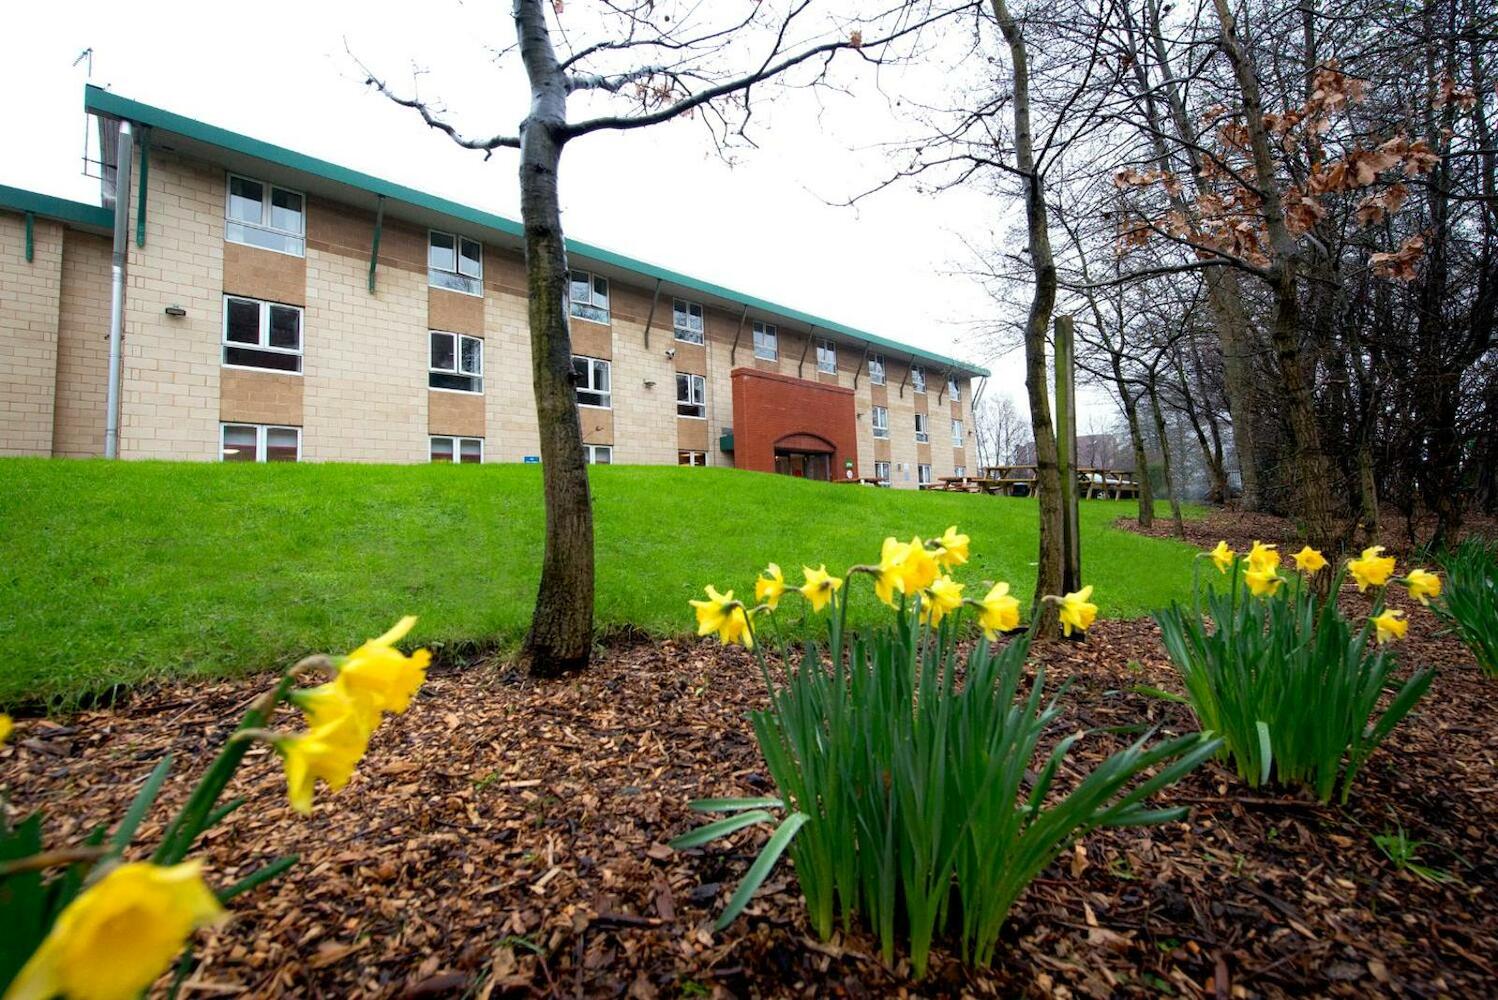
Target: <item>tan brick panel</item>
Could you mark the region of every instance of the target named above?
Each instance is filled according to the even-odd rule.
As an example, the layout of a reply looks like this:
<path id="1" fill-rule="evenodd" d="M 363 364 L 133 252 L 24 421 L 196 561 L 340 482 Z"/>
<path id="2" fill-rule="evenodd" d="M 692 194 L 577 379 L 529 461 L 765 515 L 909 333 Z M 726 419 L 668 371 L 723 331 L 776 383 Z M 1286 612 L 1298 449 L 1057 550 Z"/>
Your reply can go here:
<path id="1" fill-rule="evenodd" d="M 25 259 L 25 225 L 23 216 L 5 212 L 0 213 L 0 455 L 48 456 L 52 452 L 63 241 L 62 225 L 48 220 L 36 219 L 33 228 L 33 261 Z"/>
<path id="2" fill-rule="evenodd" d="M 476 437 L 484 437 L 486 428 L 484 399 L 483 395 L 439 390 L 429 390 L 428 407 L 428 429 L 431 434 Z"/>
<path id="3" fill-rule="evenodd" d="M 305 258 L 256 247 L 226 241 L 223 248 L 223 280 L 225 293 L 301 306 L 306 303 L 307 270 Z"/>
<path id="4" fill-rule="evenodd" d="M 220 374 L 220 397 L 219 416 L 221 421 L 300 426 L 304 424 L 304 377 L 282 373 L 246 371 L 226 367 Z"/>
<path id="5" fill-rule="evenodd" d="M 483 336 L 485 328 L 485 301 L 484 297 L 428 286 L 427 329 L 460 333 L 475 336 Z"/>
<path id="6" fill-rule="evenodd" d="M 70 229 L 64 233 L 60 310 L 58 324 L 58 356 L 52 454 L 75 457 L 102 456 L 104 449 L 108 360 L 108 328 L 110 311 L 111 239 Z"/>

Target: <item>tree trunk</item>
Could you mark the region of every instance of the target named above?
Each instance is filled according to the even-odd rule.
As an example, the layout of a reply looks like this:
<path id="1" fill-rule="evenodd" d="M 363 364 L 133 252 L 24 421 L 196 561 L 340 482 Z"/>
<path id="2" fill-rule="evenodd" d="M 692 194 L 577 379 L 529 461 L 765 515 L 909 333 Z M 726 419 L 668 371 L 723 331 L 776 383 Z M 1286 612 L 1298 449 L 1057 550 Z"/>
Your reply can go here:
<path id="1" fill-rule="evenodd" d="M 1124 377 L 1118 356 L 1113 353 L 1110 357 L 1112 370 L 1124 411 L 1134 458 L 1136 480 L 1139 485 L 1137 522 L 1141 528 L 1152 528 L 1154 519 L 1154 496 L 1149 472 L 1147 451 L 1138 416 L 1137 397 L 1130 392 L 1127 381 Z"/>
<path id="2" fill-rule="evenodd" d="M 533 618 L 521 652 L 521 660 L 533 676 L 555 677 L 586 668 L 593 641 L 594 575 L 593 519 L 588 475 L 576 403 L 566 299 L 568 268 L 559 207 L 558 170 L 565 137 L 566 89 L 538 0 L 515 0 L 517 36 L 531 86 L 532 106 L 521 128 L 520 187 L 529 301 L 528 315 L 534 391 L 538 418 L 546 519 L 541 576 Z"/>
<path id="3" fill-rule="evenodd" d="M 1155 373 L 1152 369 L 1147 376 L 1146 391 L 1150 401 L 1157 438 L 1161 453 L 1164 480 L 1167 497 L 1169 501 L 1176 533 L 1179 538 L 1185 539 L 1185 532 L 1178 491 L 1175 486 L 1170 442 L 1168 436 L 1168 430 L 1159 396 Z"/>
<path id="4" fill-rule="evenodd" d="M 992 0 L 993 11 L 1010 52 L 1014 77 L 1013 108 L 1017 167 L 1024 180 L 1028 241 L 1035 286 L 1024 334 L 1027 391 L 1036 453 L 1038 505 L 1040 519 L 1036 587 L 1032 608 L 1031 634 L 1037 638 L 1050 638 L 1058 632 L 1057 607 L 1041 598 L 1058 593 L 1063 577 L 1062 524 L 1063 513 L 1056 438 L 1051 416 L 1046 355 L 1047 337 L 1056 298 L 1058 280 L 1049 238 L 1043 179 L 1035 159 L 1028 86 L 1028 52 L 1022 32 L 1007 8 L 1006 0 Z"/>

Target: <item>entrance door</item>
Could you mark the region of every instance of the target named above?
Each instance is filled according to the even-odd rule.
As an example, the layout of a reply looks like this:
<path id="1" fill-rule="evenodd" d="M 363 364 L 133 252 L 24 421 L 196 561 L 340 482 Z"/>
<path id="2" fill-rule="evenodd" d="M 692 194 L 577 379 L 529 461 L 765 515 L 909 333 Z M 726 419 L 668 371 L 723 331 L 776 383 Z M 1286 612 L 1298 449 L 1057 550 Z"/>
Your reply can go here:
<path id="1" fill-rule="evenodd" d="M 830 456 L 826 453 L 777 449 L 775 456 L 775 469 L 777 473 L 803 478 L 824 481 L 830 481 Z"/>

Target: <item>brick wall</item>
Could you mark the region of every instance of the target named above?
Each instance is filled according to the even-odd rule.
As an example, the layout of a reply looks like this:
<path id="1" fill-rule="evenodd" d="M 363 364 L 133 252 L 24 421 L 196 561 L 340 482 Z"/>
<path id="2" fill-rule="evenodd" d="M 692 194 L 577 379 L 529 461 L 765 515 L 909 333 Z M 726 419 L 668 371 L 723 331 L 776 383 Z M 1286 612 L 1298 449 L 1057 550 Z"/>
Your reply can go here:
<path id="1" fill-rule="evenodd" d="M 74 230 L 64 231 L 60 309 L 58 321 L 58 351 L 52 453 L 58 456 L 85 457 L 103 455 L 106 419 L 111 263 L 111 239 Z"/>
<path id="2" fill-rule="evenodd" d="M 51 455 L 57 360 L 58 323 L 63 253 L 63 228 L 57 223 L 37 218 L 33 230 L 33 260 L 26 261 L 24 216 L 0 212 L 0 455 Z"/>
<path id="3" fill-rule="evenodd" d="M 822 438 L 832 445 L 831 474 L 835 479 L 844 476 L 844 462 L 854 461 L 854 476 L 859 475 L 854 417 L 854 395 L 851 389 L 745 367 L 734 368 L 732 376 L 735 420 L 735 457 L 738 468 L 773 472 L 776 441 L 795 435 L 809 435 Z"/>

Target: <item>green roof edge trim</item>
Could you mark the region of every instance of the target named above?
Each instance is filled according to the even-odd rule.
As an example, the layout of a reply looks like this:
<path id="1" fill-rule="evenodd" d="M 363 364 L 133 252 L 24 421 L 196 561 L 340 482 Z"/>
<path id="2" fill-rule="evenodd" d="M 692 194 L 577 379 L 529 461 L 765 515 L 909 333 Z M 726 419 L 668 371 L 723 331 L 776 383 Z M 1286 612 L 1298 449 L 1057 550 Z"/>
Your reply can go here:
<path id="1" fill-rule="evenodd" d="M 0 209 L 24 213 L 32 213 L 38 216 L 68 223 L 112 230 L 114 222 L 113 212 L 106 208 L 0 184 Z"/>
<path id="2" fill-rule="evenodd" d="M 466 205 L 142 103 L 125 98 L 90 84 L 85 84 L 85 109 L 89 112 L 162 129 L 245 155 L 311 174 L 517 237 L 523 237 L 523 226 L 512 219 Z M 970 375 L 987 377 L 990 373 L 986 368 L 912 346 L 652 264 L 571 238 L 565 240 L 569 253 L 742 304 L 831 332 L 939 364 Z M 4 204 L 4 192 L 14 190 L 0 187 L 0 204 Z"/>

